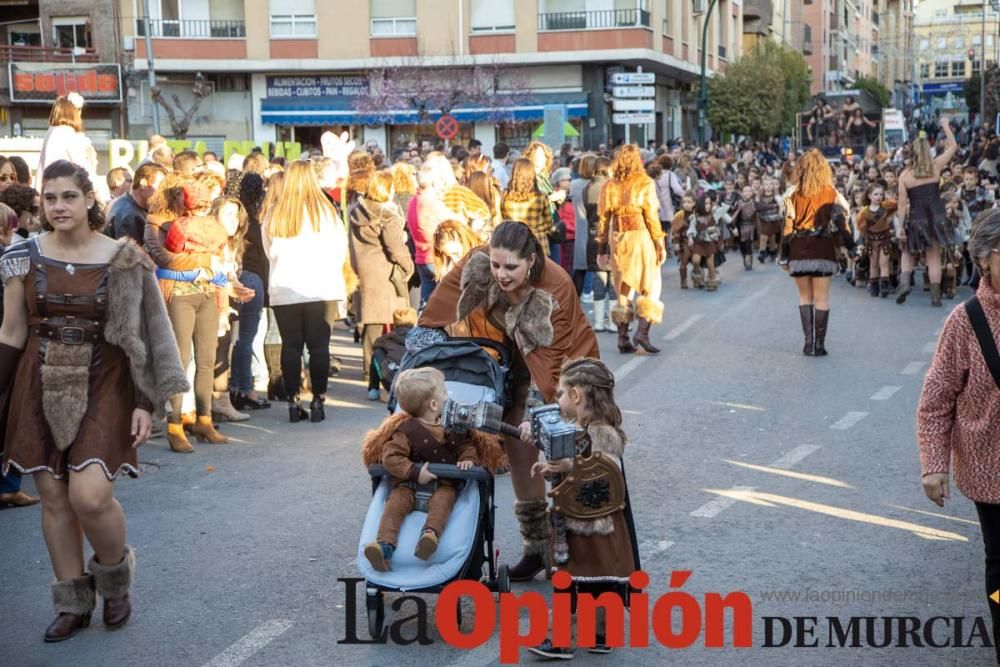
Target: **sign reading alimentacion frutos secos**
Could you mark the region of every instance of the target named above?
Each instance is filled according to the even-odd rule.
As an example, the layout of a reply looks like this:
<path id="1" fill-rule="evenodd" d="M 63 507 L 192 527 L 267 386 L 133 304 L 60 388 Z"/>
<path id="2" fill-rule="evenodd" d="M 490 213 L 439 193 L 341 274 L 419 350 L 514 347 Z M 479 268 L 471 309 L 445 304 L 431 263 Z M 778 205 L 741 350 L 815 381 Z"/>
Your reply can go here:
<path id="1" fill-rule="evenodd" d="M 630 131 L 632 125 L 647 125 L 646 134 L 648 140 L 651 133 L 650 128 L 655 122 L 655 73 L 642 72 L 640 67 L 637 72 L 621 72 L 611 73 L 609 77 L 612 93 L 612 124 L 625 126 L 625 143 L 631 143 Z"/>

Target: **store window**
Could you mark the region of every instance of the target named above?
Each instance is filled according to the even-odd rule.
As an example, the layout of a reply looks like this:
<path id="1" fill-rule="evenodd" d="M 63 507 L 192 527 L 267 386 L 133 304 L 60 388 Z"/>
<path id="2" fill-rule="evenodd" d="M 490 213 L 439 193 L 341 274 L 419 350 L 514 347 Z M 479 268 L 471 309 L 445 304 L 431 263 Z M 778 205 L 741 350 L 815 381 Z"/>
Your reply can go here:
<path id="1" fill-rule="evenodd" d="M 390 152 L 397 149 L 405 148 L 412 143 L 422 146 L 426 141 L 429 146 L 435 146 L 443 142 L 436 134 L 434 122 L 430 120 L 426 123 L 418 124 L 403 124 L 389 126 L 388 131 Z M 459 132 L 448 144 L 467 146 L 474 136 L 474 125 L 470 123 L 459 123 Z"/>
<path id="2" fill-rule="evenodd" d="M 514 0 L 486 0 L 471 3 L 471 28 L 474 33 L 505 31 L 511 31 L 515 30 L 514 5 Z"/>
<path id="3" fill-rule="evenodd" d="M 317 34 L 317 26 L 314 0 L 269 0 L 270 28 L 270 37 L 280 39 L 292 39 L 315 38 Z"/>
<path id="4" fill-rule="evenodd" d="M 371 36 L 416 36 L 416 0 L 370 0 Z"/>
<path id="5" fill-rule="evenodd" d="M 89 17 L 77 16 L 73 17 L 52 17 L 54 45 L 59 48 L 74 49 L 87 49 L 92 48 L 92 42 Z"/>

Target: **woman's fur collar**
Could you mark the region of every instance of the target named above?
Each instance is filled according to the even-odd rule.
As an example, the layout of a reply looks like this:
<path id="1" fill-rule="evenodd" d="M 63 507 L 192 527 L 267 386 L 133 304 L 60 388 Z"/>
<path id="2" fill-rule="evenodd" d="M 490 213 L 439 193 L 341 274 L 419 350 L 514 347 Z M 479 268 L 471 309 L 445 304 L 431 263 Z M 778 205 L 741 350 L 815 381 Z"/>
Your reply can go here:
<path id="1" fill-rule="evenodd" d="M 506 305 L 504 327 L 508 336 L 514 340 L 522 354 L 527 354 L 537 348 L 550 346 L 554 338 L 554 330 L 551 320 L 552 314 L 558 306 L 557 299 L 548 292 L 532 287 L 519 303 L 512 305 L 506 304 L 506 297 L 492 276 L 489 256 L 483 251 L 474 251 L 463 268 L 460 283 L 460 294 L 456 311 L 458 320 L 465 320 L 477 307 L 482 306 L 489 311 L 499 304 Z"/>

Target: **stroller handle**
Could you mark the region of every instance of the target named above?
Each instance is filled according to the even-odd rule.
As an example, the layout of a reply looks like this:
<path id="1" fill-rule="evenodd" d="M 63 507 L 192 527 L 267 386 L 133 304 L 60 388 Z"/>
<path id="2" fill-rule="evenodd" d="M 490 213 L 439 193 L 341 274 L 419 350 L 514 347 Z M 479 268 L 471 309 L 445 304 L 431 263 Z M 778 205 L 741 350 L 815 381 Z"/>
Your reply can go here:
<path id="1" fill-rule="evenodd" d="M 475 343 L 481 347 L 490 349 L 496 352 L 500 357 L 499 362 L 502 367 L 506 369 L 510 368 L 512 353 L 506 346 L 499 342 L 492 339 L 481 337 L 463 337 L 457 336 L 455 337 L 449 337 L 448 341 L 465 341 Z"/>
<path id="2" fill-rule="evenodd" d="M 485 481 L 490 477 L 490 473 L 484 468 L 475 466 L 467 470 L 461 470 L 456 465 L 431 463 L 428 468 L 430 472 L 440 478 L 469 480 L 476 481 Z M 391 476 L 385 468 L 381 465 L 369 465 L 368 470 L 370 477 L 374 478 L 387 477 Z"/>

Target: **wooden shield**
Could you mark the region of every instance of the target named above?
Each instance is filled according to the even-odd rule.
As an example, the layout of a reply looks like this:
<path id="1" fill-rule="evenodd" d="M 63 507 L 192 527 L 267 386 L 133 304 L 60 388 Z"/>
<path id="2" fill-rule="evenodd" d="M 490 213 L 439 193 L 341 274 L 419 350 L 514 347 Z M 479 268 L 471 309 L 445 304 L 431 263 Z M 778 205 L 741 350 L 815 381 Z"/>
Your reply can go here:
<path id="1" fill-rule="evenodd" d="M 580 456 L 576 457 L 573 469 L 560 484 L 549 493 L 553 500 L 553 509 L 569 518 L 589 520 L 603 517 L 624 509 L 626 504 L 625 484 L 621 469 L 613 458 L 598 452 L 588 457 Z"/>

